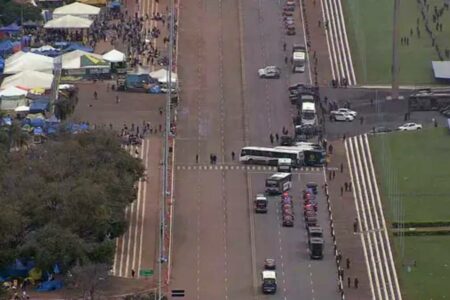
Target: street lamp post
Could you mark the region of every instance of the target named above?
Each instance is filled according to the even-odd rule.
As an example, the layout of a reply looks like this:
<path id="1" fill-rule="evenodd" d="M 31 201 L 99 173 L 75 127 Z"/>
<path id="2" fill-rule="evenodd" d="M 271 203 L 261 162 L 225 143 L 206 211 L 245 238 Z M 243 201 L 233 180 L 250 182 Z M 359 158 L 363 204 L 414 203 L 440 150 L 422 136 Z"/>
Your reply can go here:
<path id="1" fill-rule="evenodd" d="M 394 0 L 393 26 L 392 45 L 392 70 L 391 68 L 392 76 L 392 83 L 391 81 L 392 87 L 391 94 L 392 100 L 399 99 L 399 82 L 398 78 L 399 70 L 399 60 L 398 49 L 399 29 L 398 24 L 400 5 L 400 0 Z"/>

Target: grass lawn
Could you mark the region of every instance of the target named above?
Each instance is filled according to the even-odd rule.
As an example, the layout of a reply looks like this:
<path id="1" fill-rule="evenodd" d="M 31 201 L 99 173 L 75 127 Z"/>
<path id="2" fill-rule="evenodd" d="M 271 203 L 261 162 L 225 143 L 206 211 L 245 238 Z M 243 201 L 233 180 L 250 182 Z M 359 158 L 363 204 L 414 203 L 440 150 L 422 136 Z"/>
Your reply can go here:
<path id="1" fill-rule="evenodd" d="M 378 179 L 382 192 L 384 205 L 388 212 L 390 221 L 400 221 L 401 216 L 405 222 L 440 221 L 450 221 L 450 134 L 446 128 L 431 128 L 416 132 L 399 132 L 371 137 L 370 144 Z"/>
<path id="2" fill-rule="evenodd" d="M 426 236 L 414 237 L 410 237 L 398 238 L 394 238 L 395 249 L 397 258 L 402 258 L 397 260 L 398 266 L 398 274 L 404 296 L 407 300 L 425 300 L 450 299 L 450 250 L 450 236 Z M 416 267 L 411 267 L 409 273 L 406 266 L 401 265 L 411 263 L 412 259 L 416 261 Z"/>
<path id="3" fill-rule="evenodd" d="M 393 0 L 344 0 L 343 4 L 348 36 L 358 83 L 363 84 L 389 84 L 391 79 L 392 37 Z M 410 37 L 409 46 L 402 46 L 399 40 L 400 68 L 400 80 L 401 84 L 415 85 L 435 83 L 431 65 L 431 60 L 438 60 L 438 56 L 424 25 L 419 4 L 414 0 L 402 0 L 401 4 L 399 21 L 400 27 L 399 33 L 400 37 Z M 432 18 L 434 11 L 434 6 L 442 7 L 444 0 L 428 0 L 430 7 L 427 13 L 431 29 L 436 33 L 437 43 L 444 53 L 446 48 L 450 49 L 450 10 L 445 10 L 440 20 L 443 25 L 442 33 L 435 30 Z M 419 18 L 420 39 L 416 34 L 417 18 Z M 413 36 L 410 36 L 410 29 L 413 29 Z"/>

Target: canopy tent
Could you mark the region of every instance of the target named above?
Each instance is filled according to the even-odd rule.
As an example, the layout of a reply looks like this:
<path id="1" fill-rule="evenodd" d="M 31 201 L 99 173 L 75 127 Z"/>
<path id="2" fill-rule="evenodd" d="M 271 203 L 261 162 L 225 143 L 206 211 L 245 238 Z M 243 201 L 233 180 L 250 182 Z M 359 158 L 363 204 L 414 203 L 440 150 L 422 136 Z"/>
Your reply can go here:
<path id="1" fill-rule="evenodd" d="M 62 16 L 59 18 L 48 21 L 44 26 L 44 28 L 49 29 L 85 29 L 90 28 L 93 22 L 93 21 L 88 19 L 76 16 L 68 15 L 64 16 Z"/>
<path id="2" fill-rule="evenodd" d="M 19 87 L 25 89 L 42 88 L 46 89 L 50 89 L 52 85 L 54 76 L 51 74 L 35 71 L 24 71 L 11 76 L 5 78 L 1 84 L 0 89 L 5 89 L 9 87 Z"/>
<path id="3" fill-rule="evenodd" d="M 53 13 L 53 18 L 56 19 L 69 15 L 87 18 L 93 18 L 99 14 L 100 12 L 100 8 L 98 7 L 82 3 L 76 2 L 72 3 L 55 9 Z"/>
<path id="4" fill-rule="evenodd" d="M 106 0 L 78 0 L 78 2 L 85 4 L 99 6 L 104 6 L 108 3 L 107 2 Z"/>
<path id="5" fill-rule="evenodd" d="M 103 59 L 113 63 L 122 62 L 125 60 L 125 54 L 115 49 L 112 49 L 112 50 L 108 52 L 103 55 Z"/>
<path id="6" fill-rule="evenodd" d="M 25 97 L 20 97 L 22 98 L 2 98 L 0 101 L 0 110 L 5 111 L 13 111 L 17 108 L 21 106 L 25 106 L 27 103 L 27 101 Z"/>
<path id="7" fill-rule="evenodd" d="M 450 61 L 432 61 L 432 66 L 434 74 L 434 77 L 437 79 L 449 80 L 450 78 Z"/>
<path id="8" fill-rule="evenodd" d="M 46 111 L 49 107 L 49 101 L 41 100 L 36 100 L 31 103 L 29 110 L 30 113 L 42 113 Z"/>
<path id="9" fill-rule="evenodd" d="M 14 86 L 12 86 L 0 91 L 0 98 L 7 97 L 16 97 L 25 96 L 27 95 L 27 91 L 23 89 L 18 88 Z"/>
<path id="10" fill-rule="evenodd" d="M 168 81 L 168 71 L 165 69 L 161 69 L 150 73 L 150 75 L 151 77 L 156 79 L 161 83 L 167 83 Z M 173 72 L 171 74 L 171 83 L 176 83 L 177 81 L 177 74 Z"/>
<path id="11" fill-rule="evenodd" d="M 74 50 L 76 51 L 69 52 L 62 55 L 62 69 L 65 70 L 75 69 L 88 68 L 92 67 L 93 68 L 110 68 L 110 63 L 103 59 L 101 55 L 93 53 L 89 53 L 84 51 L 78 50 Z"/>
<path id="12" fill-rule="evenodd" d="M 16 33 L 20 31 L 21 29 L 22 28 L 15 23 L 12 23 L 12 24 L 0 28 L 0 32 L 9 33 Z"/>
<path id="13" fill-rule="evenodd" d="M 51 73 L 54 67 L 54 62 L 53 58 L 38 54 L 30 52 L 21 52 L 23 53 L 16 56 L 14 55 L 7 59 L 6 58 L 4 72 L 6 74 L 15 74 L 23 71 L 34 70 L 34 71 L 49 72 Z"/>
<path id="14" fill-rule="evenodd" d="M 76 50 L 79 50 L 92 53 L 94 51 L 93 48 L 76 43 L 71 43 L 68 47 L 63 50 L 63 52 L 68 52 Z"/>
<path id="15" fill-rule="evenodd" d="M 108 3 L 108 7 L 111 9 L 120 9 L 121 5 L 120 1 L 112 1 Z"/>

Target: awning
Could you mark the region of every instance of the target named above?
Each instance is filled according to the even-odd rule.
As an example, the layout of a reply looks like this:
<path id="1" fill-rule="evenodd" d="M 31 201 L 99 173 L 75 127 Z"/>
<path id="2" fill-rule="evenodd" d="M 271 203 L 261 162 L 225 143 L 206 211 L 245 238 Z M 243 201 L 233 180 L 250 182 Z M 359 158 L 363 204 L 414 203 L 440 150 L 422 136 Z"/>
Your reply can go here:
<path id="1" fill-rule="evenodd" d="M 93 22 L 93 20 L 91 20 L 84 18 L 70 15 L 66 15 L 59 18 L 48 21 L 44 26 L 44 28 L 49 29 L 85 29 L 90 28 Z"/>

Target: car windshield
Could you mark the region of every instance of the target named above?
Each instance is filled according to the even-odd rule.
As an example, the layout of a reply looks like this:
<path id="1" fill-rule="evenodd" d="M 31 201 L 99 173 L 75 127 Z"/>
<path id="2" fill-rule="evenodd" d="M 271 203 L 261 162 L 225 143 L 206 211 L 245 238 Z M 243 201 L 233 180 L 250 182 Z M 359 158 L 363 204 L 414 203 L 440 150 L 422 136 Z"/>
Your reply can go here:
<path id="1" fill-rule="evenodd" d="M 315 113 L 313 112 L 303 112 L 302 116 L 303 118 L 304 119 L 311 120 L 315 118 Z"/>

